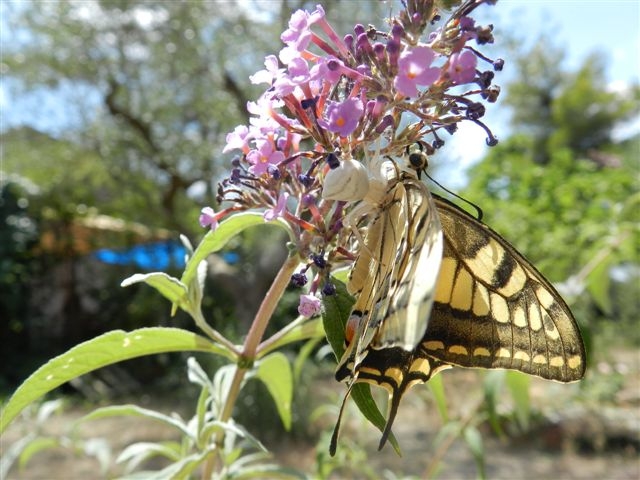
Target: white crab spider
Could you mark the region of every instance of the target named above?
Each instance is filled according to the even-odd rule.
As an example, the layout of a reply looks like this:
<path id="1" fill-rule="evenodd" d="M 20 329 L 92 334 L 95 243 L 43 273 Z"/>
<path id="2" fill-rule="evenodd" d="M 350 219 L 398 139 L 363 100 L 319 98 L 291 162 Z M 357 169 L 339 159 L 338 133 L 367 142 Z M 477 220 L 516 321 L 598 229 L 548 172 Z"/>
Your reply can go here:
<path id="1" fill-rule="evenodd" d="M 369 177 L 366 167 L 360 162 L 351 158 L 346 158 L 341 161 L 338 167 L 329 171 L 326 175 L 324 181 L 322 195 L 323 199 L 349 202 L 362 200 L 367 194 L 370 188 Z"/>
<path id="2" fill-rule="evenodd" d="M 386 193 L 390 182 L 398 177 L 397 168 L 393 161 L 386 159 L 380 155 L 380 145 L 372 155 L 365 149 L 365 161 L 366 165 L 359 161 L 349 158 L 343 159 L 338 167 L 329 171 L 325 177 L 322 195 L 323 199 L 350 202 L 360 202 L 343 218 L 343 225 L 352 232 L 359 244 L 365 247 L 362 236 L 356 225 L 361 219 L 379 209 Z"/>

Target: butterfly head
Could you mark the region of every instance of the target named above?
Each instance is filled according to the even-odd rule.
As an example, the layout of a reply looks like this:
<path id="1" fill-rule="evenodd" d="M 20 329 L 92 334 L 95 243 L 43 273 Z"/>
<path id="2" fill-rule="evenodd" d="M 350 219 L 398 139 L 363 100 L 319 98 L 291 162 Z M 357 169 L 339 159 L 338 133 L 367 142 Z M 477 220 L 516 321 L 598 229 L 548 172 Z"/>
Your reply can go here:
<path id="1" fill-rule="evenodd" d="M 428 166 L 428 157 L 430 150 L 432 147 L 424 142 L 419 141 L 406 148 L 406 155 L 407 167 L 415 172 L 419 179 L 422 172 L 426 170 Z"/>

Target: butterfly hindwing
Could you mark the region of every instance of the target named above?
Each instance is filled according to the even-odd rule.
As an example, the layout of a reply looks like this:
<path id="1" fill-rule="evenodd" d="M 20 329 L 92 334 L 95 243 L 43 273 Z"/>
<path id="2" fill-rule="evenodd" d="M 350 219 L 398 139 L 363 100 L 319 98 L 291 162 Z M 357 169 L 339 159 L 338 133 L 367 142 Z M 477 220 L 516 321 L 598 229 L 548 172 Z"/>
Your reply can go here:
<path id="1" fill-rule="evenodd" d="M 435 197 L 445 236 L 443 258 L 436 291 L 434 307 L 423 344 L 429 355 L 451 364 L 468 367 L 513 369 L 545 378 L 565 382 L 577 380 L 583 376 L 585 368 L 585 353 L 578 327 L 568 307 L 554 288 L 538 271 L 501 236 L 461 209 L 443 198 Z"/>
<path id="2" fill-rule="evenodd" d="M 426 355 L 420 345 L 412 351 L 407 351 L 399 347 L 380 349 L 372 349 L 365 358 L 359 369 L 357 382 L 364 382 L 385 388 L 389 394 L 389 403 L 386 423 L 382 433 L 379 448 L 383 447 L 390 433 L 403 394 L 414 385 L 427 382 L 434 375 L 440 371 L 452 367 L 447 363 Z"/>

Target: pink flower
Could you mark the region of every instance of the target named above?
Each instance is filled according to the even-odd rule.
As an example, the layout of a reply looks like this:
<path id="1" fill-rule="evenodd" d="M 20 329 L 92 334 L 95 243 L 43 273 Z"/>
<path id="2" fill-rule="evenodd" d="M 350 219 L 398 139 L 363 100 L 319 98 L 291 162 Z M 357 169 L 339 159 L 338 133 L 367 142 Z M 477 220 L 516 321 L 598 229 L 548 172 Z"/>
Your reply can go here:
<path id="1" fill-rule="evenodd" d="M 308 295 L 304 294 L 300 296 L 300 302 L 298 308 L 298 313 L 303 316 L 309 318 L 314 316 L 320 313 L 321 309 L 321 300 L 313 295 Z"/>
<path id="2" fill-rule="evenodd" d="M 311 39 L 311 33 L 310 29 L 311 25 L 324 18 L 324 10 L 319 4 L 316 9 L 311 14 L 303 10 L 298 10 L 292 14 L 288 24 L 288 29 L 282 33 L 280 38 L 284 43 L 301 51 L 305 49 Z"/>
<path id="3" fill-rule="evenodd" d="M 419 95 L 418 86 L 428 86 L 435 82 L 440 76 L 440 69 L 436 67 L 429 67 L 435 58 L 435 54 L 431 48 L 427 46 L 418 46 L 409 50 L 405 50 L 400 56 L 398 60 L 398 66 L 399 70 L 398 74 L 394 80 L 394 85 L 398 92 L 408 97 L 415 97 Z"/>
<path id="4" fill-rule="evenodd" d="M 251 130 L 254 132 L 255 136 L 267 136 L 273 134 L 278 130 L 279 126 L 278 122 L 273 117 L 275 111 L 282 106 L 282 102 L 279 100 L 270 98 L 266 95 L 262 95 L 256 102 L 251 101 L 247 102 L 247 110 L 252 116 L 250 119 Z"/>
<path id="5" fill-rule="evenodd" d="M 281 217 L 286 210 L 286 202 L 290 195 L 286 192 L 282 192 L 279 196 L 276 206 L 273 208 L 265 210 L 263 217 L 265 221 L 271 221 L 277 218 Z"/>
<path id="6" fill-rule="evenodd" d="M 265 70 L 261 70 L 257 72 L 249 77 L 250 81 L 254 84 L 266 83 L 271 85 L 274 79 L 284 72 L 284 69 L 280 69 L 277 57 L 273 55 L 268 55 L 265 59 L 264 64 L 266 68 Z"/>
<path id="7" fill-rule="evenodd" d="M 329 120 L 318 119 L 318 124 L 331 132 L 338 133 L 341 137 L 345 137 L 351 134 L 356 128 L 363 115 L 364 107 L 360 99 L 353 97 L 348 99 L 343 102 L 330 102 L 326 109 L 326 116 Z"/>
<path id="8" fill-rule="evenodd" d="M 258 176 L 267 172 L 269 165 L 277 165 L 285 159 L 283 152 L 276 150 L 272 141 L 264 139 L 265 140 L 256 140 L 257 149 L 252 150 L 246 155 L 247 160 L 251 165 L 249 168 L 250 173 Z"/>
<path id="9" fill-rule="evenodd" d="M 475 54 L 467 49 L 462 52 L 452 54 L 450 58 L 448 71 L 450 79 L 458 85 L 469 83 L 474 80 L 476 73 L 477 58 Z"/>
<path id="10" fill-rule="evenodd" d="M 243 151 L 248 151 L 249 148 L 247 143 L 251 138 L 250 132 L 248 128 L 244 125 L 240 125 L 235 128 L 233 132 L 227 134 L 226 139 L 226 144 L 223 149 L 223 153 L 236 149 L 239 149 Z"/>
<path id="11" fill-rule="evenodd" d="M 218 225 L 218 219 L 216 214 L 214 210 L 210 207 L 205 207 L 201 209 L 201 214 L 199 217 L 199 222 L 202 227 L 209 227 L 212 231 L 216 229 Z"/>

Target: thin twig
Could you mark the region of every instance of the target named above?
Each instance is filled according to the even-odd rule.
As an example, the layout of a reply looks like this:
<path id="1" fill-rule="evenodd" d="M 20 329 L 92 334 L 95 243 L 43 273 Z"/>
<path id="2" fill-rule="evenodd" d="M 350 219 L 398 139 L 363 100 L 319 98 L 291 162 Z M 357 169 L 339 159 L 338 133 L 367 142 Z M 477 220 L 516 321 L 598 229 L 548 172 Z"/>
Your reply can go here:
<path id="1" fill-rule="evenodd" d="M 442 443 L 431 459 L 431 460 L 424 473 L 423 478 L 428 479 L 433 478 L 440 463 L 454 442 L 459 436 L 462 431 L 466 428 L 482 406 L 484 402 L 484 397 L 460 420 L 460 425 L 458 429 L 447 437 Z"/>
<path id="2" fill-rule="evenodd" d="M 246 337 L 241 356 L 236 366 L 235 372 L 218 421 L 225 422 L 230 419 L 245 375 L 249 371 L 256 356 L 257 349 L 277 305 L 290 281 L 291 277 L 299 263 L 297 256 L 289 256 L 282 266 L 263 300 Z M 208 458 L 202 473 L 202 480 L 209 480 L 214 470 L 217 456 L 213 455 Z M 222 430 L 217 433 L 216 443 L 220 446 L 224 434 Z"/>

